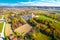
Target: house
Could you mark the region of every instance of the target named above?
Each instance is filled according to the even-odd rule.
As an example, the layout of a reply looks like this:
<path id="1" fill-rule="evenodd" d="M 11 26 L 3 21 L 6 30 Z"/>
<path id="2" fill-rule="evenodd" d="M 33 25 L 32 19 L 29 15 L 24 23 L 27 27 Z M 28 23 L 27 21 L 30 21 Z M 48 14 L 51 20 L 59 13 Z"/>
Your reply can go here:
<path id="1" fill-rule="evenodd" d="M 15 37 L 11 40 L 18 40 L 17 37 Z"/>
<path id="2" fill-rule="evenodd" d="M 23 15 L 22 18 L 26 20 L 30 20 L 28 19 L 32 18 L 32 14 L 26 14 L 28 15 Z"/>

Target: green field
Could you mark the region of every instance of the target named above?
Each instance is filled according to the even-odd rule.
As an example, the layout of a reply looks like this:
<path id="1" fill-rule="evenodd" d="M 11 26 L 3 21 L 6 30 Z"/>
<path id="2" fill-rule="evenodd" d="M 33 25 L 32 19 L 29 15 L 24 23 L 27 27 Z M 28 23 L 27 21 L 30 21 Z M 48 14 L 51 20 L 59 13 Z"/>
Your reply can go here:
<path id="1" fill-rule="evenodd" d="M 43 15 L 40 15 L 40 16 L 36 18 L 41 19 L 48 21 L 50 20 L 56 23 L 53 23 L 56 25 L 54 27 L 59 30 L 60 30 L 60 21 L 47 17 Z"/>
<path id="2" fill-rule="evenodd" d="M 1 19 L 3 17 L 1 16 L 0 16 Z"/>
<path id="3" fill-rule="evenodd" d="M 0 34 L 2 32 L 3 24 L 5 23 L 2 23 L 4 22 L 0 23 Z"/>
<path id="4" fill-rule="evenodd" d="M 51 38 L 45 35 L 40 32 L 36 32 L 34 33 L 33 34 L 34 38 L 36 38 L 36 40 L 51 40 Z"/>
<path id="5" fill-rule="evenodd" d="M 1 22 L 0 25 L 0 34 L 2 32 L 3 24 L 5 23 Z M 0 20 L 2 17 L 3 16 L 0 16 Z"/>

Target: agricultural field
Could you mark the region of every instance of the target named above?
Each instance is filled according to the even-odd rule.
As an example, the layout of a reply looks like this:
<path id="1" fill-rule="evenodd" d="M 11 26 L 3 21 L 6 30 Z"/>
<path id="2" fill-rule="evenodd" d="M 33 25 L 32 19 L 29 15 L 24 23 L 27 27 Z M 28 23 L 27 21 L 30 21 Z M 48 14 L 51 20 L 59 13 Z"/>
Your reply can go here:
<path id="1" fill-rule="evenodd" d="M 47 17 L 43 15 L 41 15 L 38 17 L 36 18 L 41 20 L 45 21 L 44 20 L 48 21 L 52 20 L 50 21 L 54 22 L 54 27 L 59 30 L 60 30 L 60 26 L 59 28 L 60 24 L 60 21 Z"/>
<path id="2" fill-rule="evenodd" d="M 51 40 L 50 37 L 47 36 L 41 33 L 34 33 L 33 35 L 35 36 L 37 40 Z"/>
<path id="3" fill-rule="evenodd" d="M 36 28 L 32 30 L 35 30 L 35 32 L 34 35 L 36 35 L 36 36 L 33 36 L 33 38 L 36 37 L 36 39 L 35 40 L 37 39 L 37 40 L 40 40 L 41 39 L 41 40 L 44 40 L 44 39 L 41 39 L 41 37 L 37 35 L 39 35 L 39 33 L 42 33 L 43 35 L 45 35 L 45 36 L 41 36 L 47 38 L 45 40 L 59 40 L 59 38 L 58 38 L 60 34 L 60 21 L 52 18 L 51 16 L 47 16 L 43 14 L 40 14 L 36 16 L 34 18 L 32 18 L 28 21 L 33 26 L 33 28 Z M 50 37 L 50 39 L 48 39 L 47 37 Z M 34 31 L 33 31 L 31 35 L 33 34 Z M 39 31 L 37 31 L 37 28 Z M 38 33 L 38 34 L 35 34 L 35 33 Z M 45 37 L 46 35 L 47 37 Z M 54 16 L 54 15 L 53 16 Z M 37 31 L 37 32 L 36 31 Z M 41 35 L 41 34 L 40 34 Z M 48 35 L 48 36 L 47 35 Z M 58 36 L 58 37 L 57 36 Z M 38 37 L 38 38 L 37 38 Z M 40 38 L 39 37 L 40 37 Z"/>
<path id="4" fill-rule="evenodd" d="M 1 16 L 0 16 L 1 19 L 3 17 Z"/>
<path id="5" fill-rule="evenodd" d="M 2 31 L 2 27 L 3 29 L 4 22 L 1 22 L 0 20 L 0 34 Z M 3 16 L 1 14 L 0 18 L 1 20 Z"/>
<path id="6" fill-rule="evenodd" d="M 34 39 L 35 37 L 35 40 L 51 40 L 51 38 L 47 36 L 46 35 L 41 33 L 41 32 L 38 31 L 38 29 L 36 30 L 37 29 L 33 29 L 31 33 L 29 33 L 32 38 Z"/>
<path id="7" fill-rule="evenodd" d="M 3 22 L 1 23 L 0 24 L 0 34 L 2 31 L 2 27 L 3 29 L 4 22 Z"/>

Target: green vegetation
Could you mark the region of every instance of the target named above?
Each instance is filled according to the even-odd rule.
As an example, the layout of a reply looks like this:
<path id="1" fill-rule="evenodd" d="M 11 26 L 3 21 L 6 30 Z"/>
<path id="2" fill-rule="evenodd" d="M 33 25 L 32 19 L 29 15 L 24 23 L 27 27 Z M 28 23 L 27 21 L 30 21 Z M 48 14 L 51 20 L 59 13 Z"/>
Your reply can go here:
<path id="1" fill-rule="evenodd" d="M 0 32 L 2 32 L 3 25 L 3 21 L 1 24 L 0 22 Z"/>
<path id="2" fill-rule="evenodd" d="M 41 15 L 38 18 L 34 18 L 34 19 L 32 18 L 29 20 L 30 24 L 32 24 L 33 26 L 36 26 L 32 28 L 38 27 L 38 28 L 36 28 L 36 31 L 35 32 L 37 31 L 37 29 L 41 30 L 39 32 L 41 32 L 42 34 L 48 35 L 48 37 L 51 37 L 51 39 L 56 40 L 56 39 L 60 39 L 60 37 L 59 36 L 60 34 L 59 31 L 55 27 L 56 24 L 54 23 L 55 20 L 53 20 L 44 16 Z M 38 36 L 36 38 L 34 38 L 34 36 L 33 36 L 34 39 L 39 39 L 39 38 L 37 38 Z M 32 32 L 32 35 L 34 31 Z M 53 24 L 52 26 L 51 24 Z M 37 35 L 39 35 L 39 33 Z M 56 22 L 59 23 L 59 22 Z M 50 24 L 49 24 L 50 23 Z M 54 24 L 55 24 L 55 25 Z M 58 26 L 59 27 L 59 26 Z M 33 30 L 34 30 L 34 29 Z M 58 34 L 59 34 L 59 35 Z"/>
<path id="3" fill-rule="evenodd" d="M 53 24 L 52 26 L 54 26 L 56 29 L 60 30 L 60 27 L 59 26 L 60 26 L 60 21 L 58 21 L 48 17 L 41 15 L 37 19 L 42 20 L 44 24 L 44 20 L 45 22 L 49 22 L 49 23 L 52 22 L 51 24 Z M 50 21 L 50 22 L 49 21 Z"/>
<path id="4" fill-rule="evenodd" d="M 54 19 L 58 21 L 60 21 L 60 20 L 59 17 L 60 19 L 60 14 L 56 13 L 49 13 L 51 14 L 47 13 L 43 13 L 41 14 L 40 12 L 40 15 L 43 15 L 50 18 Z"/>
<path id="5" fill-rule="evenodd" d="M 38 33 L 36 32 L 32 34 L 36 40 L 50 40 L 50 38 L 49 37 L 45 35 L 40 32 Z"/>
<path id="6" fill-rule="evenodd" d="M 51 40 L 50 37 L 46 36 L 46 35 L 41 33 L 38 28 L 34 27 L 32 31 L 31 33 L 30 31 L 30 34 L 33 40 L 34 37 L 34 40 Z"/>
<path id="7" fill-rule="evenodd" d="M 0 16 L 1 19 L 3 17 L 1 16 Z"/>

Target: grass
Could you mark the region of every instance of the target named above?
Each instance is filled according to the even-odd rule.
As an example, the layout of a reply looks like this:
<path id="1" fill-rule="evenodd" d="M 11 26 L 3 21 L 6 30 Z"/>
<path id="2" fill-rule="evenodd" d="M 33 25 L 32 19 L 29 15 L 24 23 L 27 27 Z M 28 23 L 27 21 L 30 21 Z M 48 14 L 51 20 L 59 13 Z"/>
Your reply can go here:
<path id="1" fill-rule="evenodd" d="M 0 23 L 0 34 L 2 32 L 3 24 L 5 23 L 2 23 L 4 22 Z"/>
<path id="2" fill-rule="evenodd" d="M 54 19 L 47 17 L 43 15 L 41 15 L 37 18 L 40 19 L 46 20 L 49 21 L 50 20 L 56 23 L 53 24 L 56 24 L 54 27 L 59 30 L 60 30 L 60 21 L 58 21 Z"/>
<path id="3" fill-rule="evenodd" d="M 3 17 L 1 16 L 0 16 L 1 19 Z"/>
<path id="4" fill-rule="evenodd" d="M 40 32 L 35 32 L 32 34 L 35 39 L 38 40 L 51 40 L 51 38 L 45 35 Z"/>

